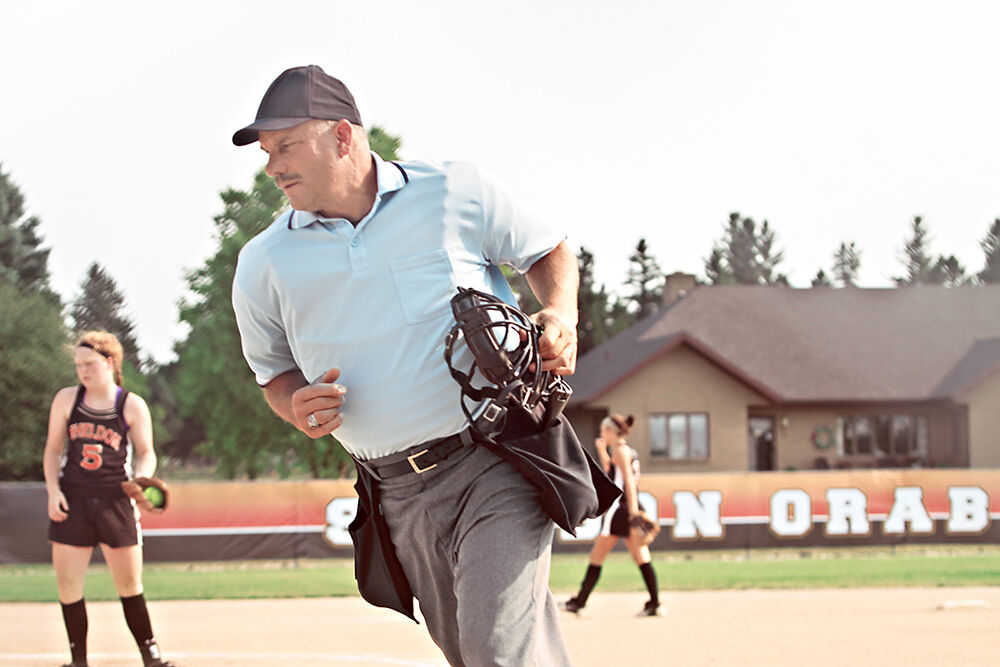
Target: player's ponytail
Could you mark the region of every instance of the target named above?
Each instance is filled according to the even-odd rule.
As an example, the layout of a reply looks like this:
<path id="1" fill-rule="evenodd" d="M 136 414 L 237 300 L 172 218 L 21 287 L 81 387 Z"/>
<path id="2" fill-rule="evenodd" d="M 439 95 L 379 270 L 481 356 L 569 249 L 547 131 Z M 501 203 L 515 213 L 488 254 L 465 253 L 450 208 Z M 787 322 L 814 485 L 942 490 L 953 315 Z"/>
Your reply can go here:
<path id="1" fill-rule="evenodd" d="M 103 331 L 88 331 L 81 335 L 75 347 L 83 347 L 91 349 L 112 361 L 114 380 L 118 386 L 122 386 L 122 369 L 124 353 L 122 345 L 113 334 Z"/>

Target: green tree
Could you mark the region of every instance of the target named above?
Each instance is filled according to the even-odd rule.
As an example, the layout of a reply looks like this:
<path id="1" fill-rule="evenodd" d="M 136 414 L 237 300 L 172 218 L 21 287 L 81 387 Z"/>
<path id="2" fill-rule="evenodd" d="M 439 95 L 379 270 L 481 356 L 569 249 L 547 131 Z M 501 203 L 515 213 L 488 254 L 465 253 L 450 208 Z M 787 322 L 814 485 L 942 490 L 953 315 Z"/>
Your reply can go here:
<path id="1" fill-rule="evenodd" d="M 24 198 L 19 188 L 2 170 L 0 164 L 0 282 L 6 282 L 14 285 L 23 292 L 42 292 L 54 297 L 49 286 L 48 258 L 49 250 L 41 248 L 41 239 L 38 229 L 40 222 L 38 217 L 25 217 Z"/>
<path id="2" fill-rule="evenodd" d="M 854 242 L 842 242 L 834 254 L 833 276 L 836 281 L 841 287 L 846 287 L 855 286 L 857 282 L 858 273 L 860 266 L 860 252 L 856 247 Z"/>
<path id="3" fill-rule="evenodd" d="M 389 161 L 400 159 L 399 152 L 402 146 L 402 141 L 400 137 L 387 132 L 381 127 L 377 125 L 373 125 L 367 132 L 370 148 L 384 160 Z"/>
<path id="4" fill-rule="evenodd" d="M 931 272 L 935 264 L 927 250 L 927 230 L 920 216 L 915 216 L 910 228 L 910 235 L 904 245 L 904 255 L 905 275 L 892 278 L 896 286 L 910 286 L 930 282 Z"/>
<path id="5" fill-rule="evenodd" d="M 126 358 L 138 364 L 139 348 L 134 331 L 135 325 L 131 318 L 123 312 L 125 305 L 125 296 L 109 273 L 95 261 L 90 265 L 85 278 L 81 285 L 81 293 L 71 306 L 70 314 L 74 332 L 78 334 L 90 330 L 105 330 L 116 336 L 123 347 Z"/>
<path id="6" fill-rule="evenodd" d="M 994 219 L 994 221 L 980 245 L 984 253 L 984 266 L 978 275 L 979 280 L 985 284 L 991 284 L 1000 283 L 1000 218 Z"/>
<path id="7" fill-rule="evenodd" d="M 633 252 L 629 257 L 629 265 L 625 285 L 631 289 L 631 293 L 627 297 L 632 310 L 635 314 L 636 319 L 641 319 L 659 310 L 663 296 L 664 274 L 654 257 L 650 254 L 646 238 L 640 238 Z"/>
<path id="8" fill-rule="evenodd" d="M 297 462 L 307 466 L 314 477 L 327 476 L 342 472 L 347 468 L 348 457 L 331 437 L 313 441 L 280 419 L 271 411 L 244 360 L 231 302 L 231 290 L 238 254 L 245 243 L 269 225 L 286 202 L 281 192 L 261 170 L 250 192 L 229 189 L 221 194 L 225 211 L 215 218 L 218 250 L 202 267 L 188 274 L 187 283 L 195 299 L 181 304 L 180 319 L 191 327 L 185 341 L 177 346 L 178 358 L 174 390 L 180 417 L 195 419 L 206 439 L 196 452 L 216 462 L 221 476 L 234 478 L 242 474 L 253 480 L 273 468 L 286 475 Z"/>
<path id="9" fill-rule="evenodd" d="M 54 395 L 61 387 L 73 384 L 73 365 L 68 331 L 63 323 L 60 305 L 47 294 L 24 293 L 11 284 L 0 280 L 0 403 L 0 422 L 4 430 L 0 452 L 0 480 L 39 480 L 43 478 L 42 461 L 47 432 L 49 409 Z"/>
<path id="10" fill-rule="evenodd" d="M 778 266 L 783 260 L 783 252 L 775 248 L 775 234 L 766 220 L 759 226 L 749 217 L 744 218 L 737 212 L 732 212 L 726 225 L 722 239 L 714 244 L 709 256 L 705 261 L 705 272 L 709 283 L 717 285 L 726 284 L 770 285 L 779 284 L 787 284 L 787 276 L 776 272 Z"/>
<path id="11" fill-rule="evenodd" d="M 518 308 L 523 312 L 530 315 L 539 311 L 543 308 L 531 289 L 526 276 L 507 266 L 502 266 L 501 270 L 507 281 L 517 301 Z"/>
<path id="12" fill-rule="evenodd" d="M 580 279 L 580 286 L 578 294 L 578 310 L 579 314 L 578 335 L 578 355 L 582 355 L 602 343 L 609 338 L 610 320 L 609 296 L 604 285 L 597 287 L 594 275 L 594 255 L 582 245 L 577 256 Z"/>

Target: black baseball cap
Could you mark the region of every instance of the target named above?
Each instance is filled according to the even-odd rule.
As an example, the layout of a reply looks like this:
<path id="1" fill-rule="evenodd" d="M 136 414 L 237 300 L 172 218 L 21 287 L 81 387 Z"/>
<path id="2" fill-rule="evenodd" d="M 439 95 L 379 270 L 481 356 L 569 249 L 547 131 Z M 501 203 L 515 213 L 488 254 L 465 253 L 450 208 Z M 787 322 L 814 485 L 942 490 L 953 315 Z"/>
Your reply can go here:
<path id="1" fill-rule="evenodd" d="M 258 140 L 259 131 L 286 129 L 311 119 L 336 120 L 345 119 L 356 125 L 361 125 L 360 115 L 352 95 L 346 86 L 339 80 L 325 73 L 320 66 L 309 65 L 286 70 L 274 80 L 262 98 L 254 123 L 242 128 L 233 135 L 233 143 L 238 146 L 246 145 Z"/>

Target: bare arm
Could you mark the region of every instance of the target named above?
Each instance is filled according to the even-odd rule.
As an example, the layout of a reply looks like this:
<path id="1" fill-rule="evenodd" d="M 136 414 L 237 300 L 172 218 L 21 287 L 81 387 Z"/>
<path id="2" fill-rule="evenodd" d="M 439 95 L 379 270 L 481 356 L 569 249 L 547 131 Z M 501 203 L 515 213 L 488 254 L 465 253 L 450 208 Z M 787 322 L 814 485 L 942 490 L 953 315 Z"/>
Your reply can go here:
<path id="1" fill-rule="evenodd" d="M 539 342 L 544 370 L 550 370 L 559 375 L 572 374 L 575 369 L 577 346 L 576 328 L 578 321 L 577 303 L 579 284 L 579 275 L 577 258 L 563 241 L 544 257 L 535 262 L 525 275 L 534 294 L 542 305 L 542 310 L 532 316 L 533 321 L 545 327 Z"/>
<path id="2" fill-rule="evenodd" d="M 134 450 L 133 477 L 152 477 L 156 471 L 157 461 L 153 445 L 152 424 L 150 412 L 146 403 L 140 396 L 130 392 L 124 407 L 125 417 L 129 427 L 129 434 Z"/>
<path id="3" fill-rule="evenodd" d="M 59 391 L 54 398 L 50 410 L 48 431 L 43 458 L 43 470 L 48 498 L 48 516 L 54 521 L 60 522 L 67 518 L 68 504 L 59 484 L 59 472 L 67 440 L 67 425 L 76 387 L 68 387 Z"/>
<path id="4" fill-rule="evenodd" d="M 604 471 L 606 473 L 610 472 L 611 458 L 608 453 L 607 444 L 603 437 L 597 437 L 595 440 L 595 445 L 601 467 Z"/>
<path id="5" fill-rule="evenodd" d="M 330 433 L 340 426 L 343 420 L 340 410 L 346 393 L 346 388 L 334 382 L 339 378 L 339 369 L 335 367 L 330 369 L 317 382 L 310 384 L 299 370 L 289 371 L 275 378 L 263 388 L 266 399 L 272 410 L 280 417 L 291 424 L 310 437 L 317 438 Z M 319 425 L 316 429 L 310 427 L 308 421 L 311 414 Z"/>

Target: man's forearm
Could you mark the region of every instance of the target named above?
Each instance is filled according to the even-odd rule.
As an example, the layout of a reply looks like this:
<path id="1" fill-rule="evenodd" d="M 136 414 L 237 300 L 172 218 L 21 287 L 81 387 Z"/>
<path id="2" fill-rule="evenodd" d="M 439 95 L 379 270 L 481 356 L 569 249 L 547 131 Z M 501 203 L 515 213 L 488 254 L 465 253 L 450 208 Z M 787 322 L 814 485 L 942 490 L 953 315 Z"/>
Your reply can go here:
<path id="1" fill-rule="evenodd" d="M 262 389 L 270 408 L 280 417 L 291 424 L 296 425 L 292 409 L 292 396 L 295 391 L 308 384 L 300 370 L 294 370 L 285 373 L 275 378 Z"/>
<path id="2" fill-rule="evenodd" d="M 577 258 L 563 241 L 547 255 L 535 262 L 526 274 L 529 285 L 544 309 L 554 310 L 567 319 L 567 324 L 576 327 L 578 320 L 577 304 L 579 285 L 579 272 Z"/>

